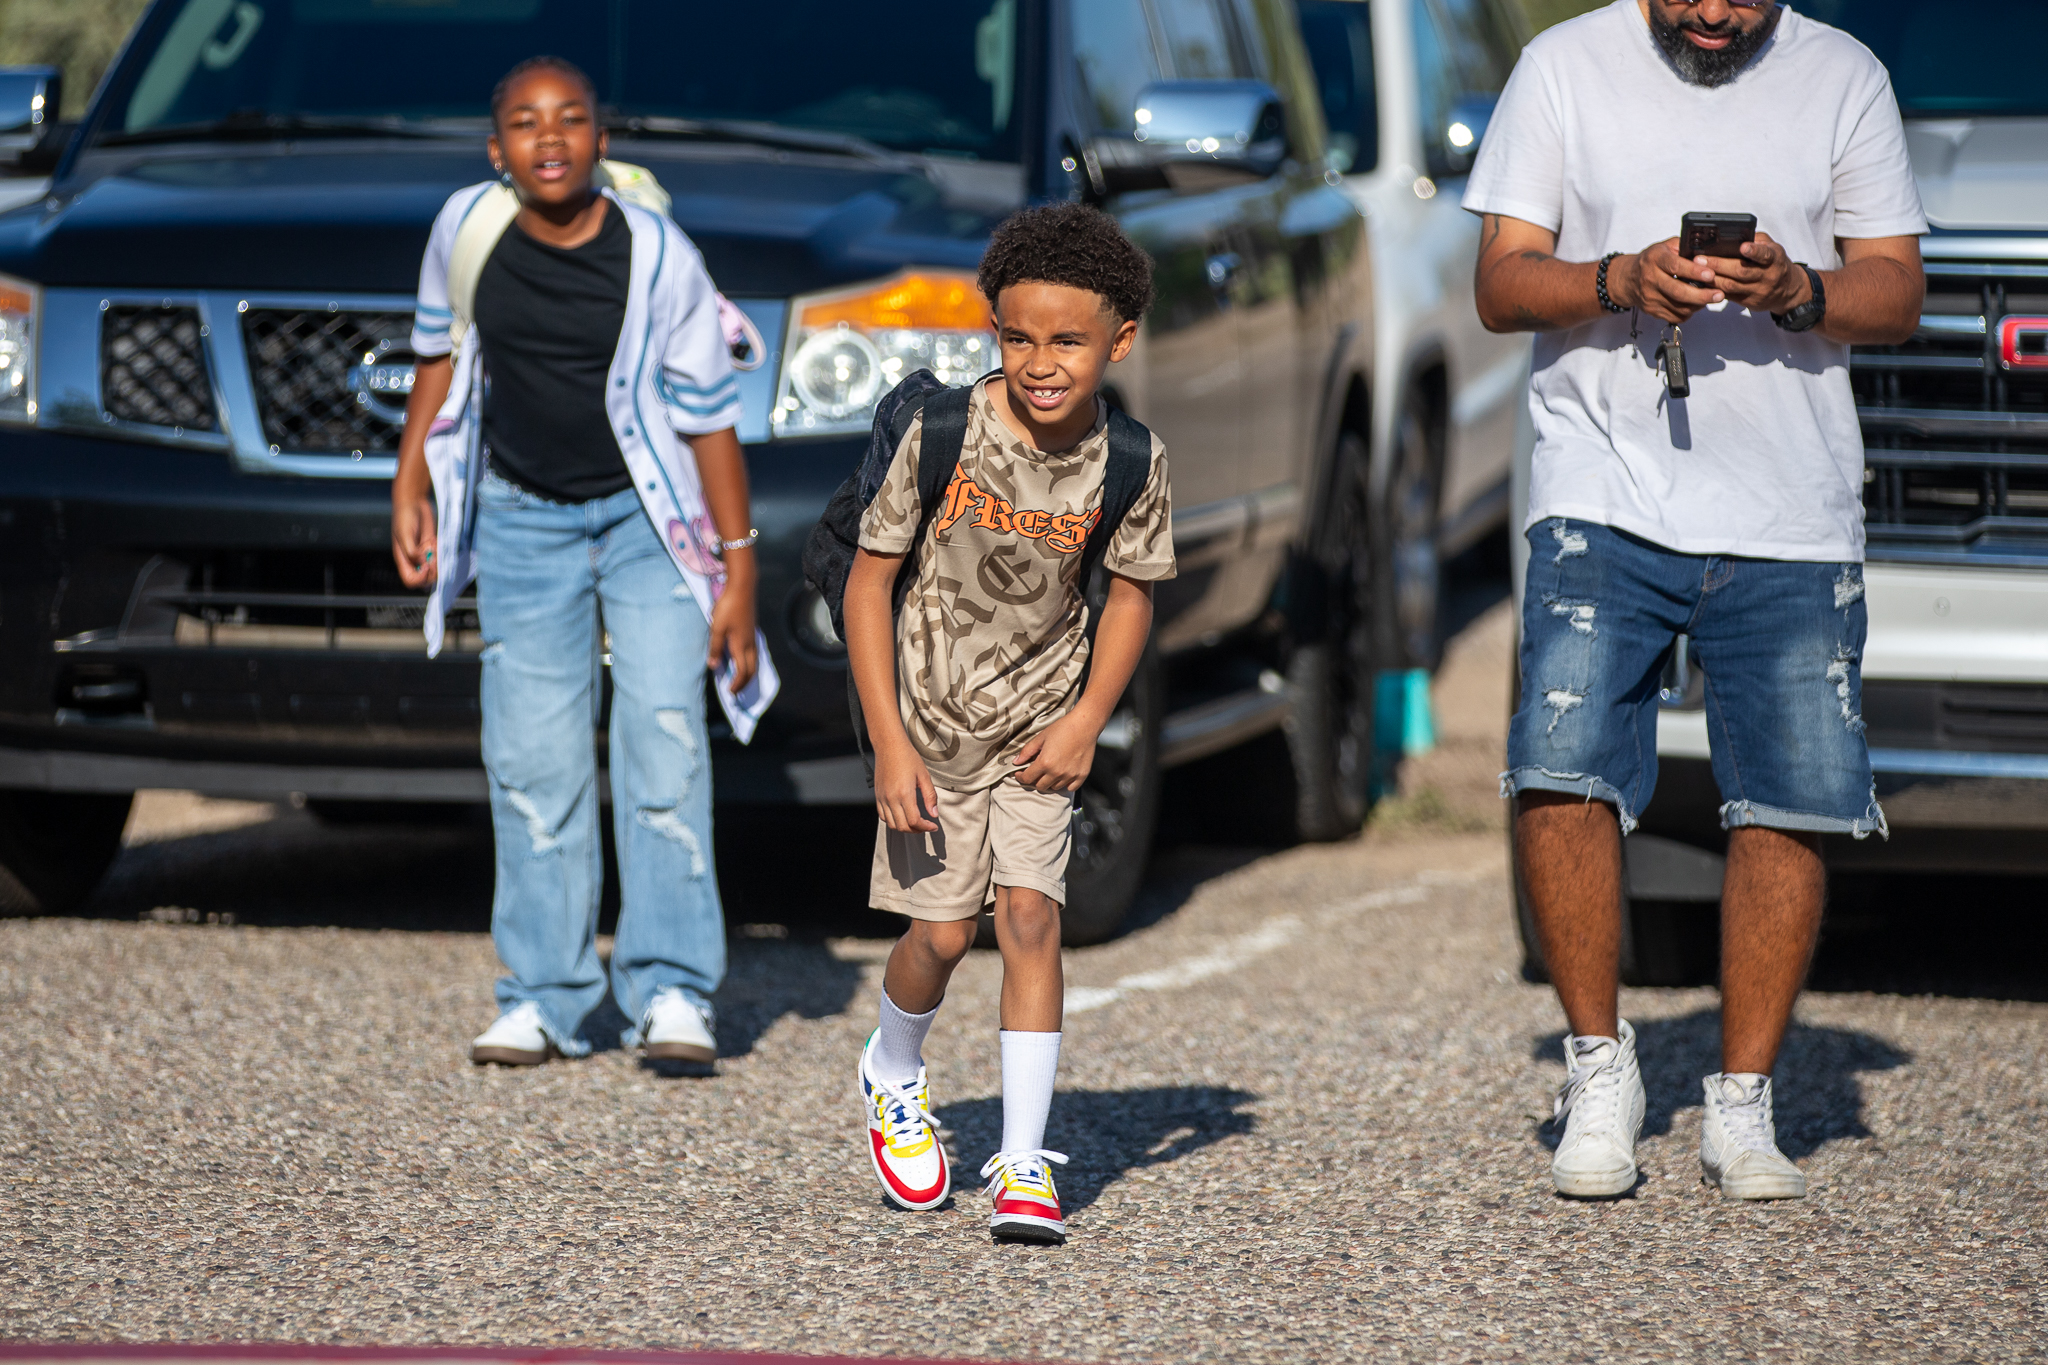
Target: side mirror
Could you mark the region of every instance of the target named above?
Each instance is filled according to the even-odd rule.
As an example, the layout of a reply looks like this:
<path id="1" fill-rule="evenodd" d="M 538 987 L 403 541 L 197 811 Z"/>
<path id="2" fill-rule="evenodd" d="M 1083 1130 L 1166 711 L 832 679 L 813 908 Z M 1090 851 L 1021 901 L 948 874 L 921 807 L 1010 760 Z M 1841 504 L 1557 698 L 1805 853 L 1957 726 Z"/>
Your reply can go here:
<path id="1" fill-rule="evenodd" d="M 1288 154 L 1282 99 L 1271 86 L 1255 81 L 1159 81 L 1139 91 L 1130 138 L 1100 137 L 1090 143 L 1091 161 L 1100 167 L 1103 193 L 1155 187 L 1193 188 L 1265 178 L 1278 170 Z"/>
<path id="2" fill-rule="evenodd" d="M 1497 95 L 1465 95 L 1452 104 L 1439 135 L 1444 175 L 1463 175 L 1471 170 L 1497 101 Z"/>
<path id="3" fill-rule="evenodd" d="M 0 67 L 0 159 L 13 160 L 37 145 L 57 119 L 61 102 L 62 74 L 58 68 L 47 66 Z"/>

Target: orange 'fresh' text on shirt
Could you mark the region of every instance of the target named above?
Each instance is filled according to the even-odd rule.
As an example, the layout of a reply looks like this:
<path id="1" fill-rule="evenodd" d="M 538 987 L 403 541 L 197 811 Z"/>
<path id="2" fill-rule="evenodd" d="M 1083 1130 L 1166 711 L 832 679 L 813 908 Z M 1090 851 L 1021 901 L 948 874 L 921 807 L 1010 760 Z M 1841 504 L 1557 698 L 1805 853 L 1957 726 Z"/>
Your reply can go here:
<path id="1" fill-rule="evenodd" d="M 1100 508 L 1084 513 L 1051 513 L 1037 509 L 1016 510 L 1010 502 L 983 491 L 957 467 L 946 491 L 945 506 L 935 525 L 935 534 L 942 533 L 971 512 L 974 516 L 973 526 L 1042 541 L 1060 553 L 1071 553 L 1081 548 L 1100 516 Z"/>

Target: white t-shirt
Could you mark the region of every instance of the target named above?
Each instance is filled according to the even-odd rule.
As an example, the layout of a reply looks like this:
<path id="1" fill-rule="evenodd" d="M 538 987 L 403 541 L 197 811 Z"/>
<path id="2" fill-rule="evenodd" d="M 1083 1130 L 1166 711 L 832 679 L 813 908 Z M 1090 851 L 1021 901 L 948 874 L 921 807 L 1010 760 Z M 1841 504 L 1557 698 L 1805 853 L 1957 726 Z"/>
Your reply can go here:
<path id="1" fill-rule="evenodd" d="M 1619 1 L 1538 35 L 1519 59 L 1491 121 L 1462 202 L 1467 210 L 1515 217 L 1556 232 L 1558 259 L 1591 263 L 1611 251 L 1634 252 L 1676 235 L 1686 211 L 1747 212 L 1799 262 L 1827 271 L 1841 267 L 1834 239 L 1920 235 L 1927 230 L 1888 74 L 1873 54 L 1849 35 L 1786 9 L 1759 57 L 1731 83 L 1712 89 L 1685 81 L 1659 49 L 1636 0 Z M 1863 449 L 1848 372 L 1848 347 L 1812 331 L 1794 334 L 1730 302 L 1704 310 L 1682 327 L 1692 395 L 1672 402 L 1654 365 L 1664 323 L 1643 314 L 1634 341 L 1626 312 L 1536 337 L 1531 403 L 1537 437 L 1527 524 L 1559 515 L 1612 526 L 1681 552 L 1816 561 L 1861 560 Z"/>

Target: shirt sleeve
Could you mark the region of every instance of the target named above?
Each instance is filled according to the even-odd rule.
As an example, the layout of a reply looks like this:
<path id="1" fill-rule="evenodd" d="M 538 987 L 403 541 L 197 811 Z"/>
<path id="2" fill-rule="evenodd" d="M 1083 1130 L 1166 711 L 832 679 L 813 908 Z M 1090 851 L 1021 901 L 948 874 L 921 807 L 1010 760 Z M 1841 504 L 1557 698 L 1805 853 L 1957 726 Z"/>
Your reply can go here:
<path id="1" fill-rule="evenodd" d="M 863 514 L 858 543 L 860 547 L 874 553 L 892 555 L 906 553 L 911 546 L 920 520 L 921 506 L 917 476 L 921 454 L 922 412 L 913 420 L 874 499 Z"/>
<path id="2" fill-rule="evenodd" d="M 1525 221 L 1555 233 L 1563 227 L 1564 171 L 1562 116 L 1550 76 L 1533 45 L 1518 60 L 1490 120 L 1460 206 L 1474 214 L 1497 214 Z"/>
<path id="3" fill-rule="evenodd" d="M 1154 434 L 1151 466 L 1147 481 L 1121 525 L 1116 530 L 1104 555 L 1104 567 L 1123 577 L 1143 581 L 1160 581 L 1173 578 L 1178 572 L 1172 546 L 1171 501 L 1168 467 L 1163 442 Z"/>
<path id="4" fill-rule="evenodd" d="M 1873 70 L 1875 90 L 1851 124 L 1834 164 L 1834 233 L 1840 238 L 1867 239 L 1923 235 L 1929 230 L 1904 136 L 1902 121 L 1891 82 L 1880 64 L 1866 53 Z"/>
<path id="5" fill-rule="evenodd" d="M 656 386 L 672 428 L 683 435 L 700 435 L 736 426 L 742 414 L 737 378 L 719 317 L 716 290 L 697 250 L 679 230 L 664 222 L 664 230 L 670 234 L 669 247 L 681 257 L 676 263 L 676 307 Z"/>
<path id="6" fill-rule="evenodd" d="M 422 261 L 411 345 L 414 354 L 423 358 L 437 358 L 449 355 L 452 348 L 450 333 L 452 318 L 448 290 L 448 268 L 453 245 L 463 219 L 478 197 L 473 186 L 452 196 L 436 217 Z"/>

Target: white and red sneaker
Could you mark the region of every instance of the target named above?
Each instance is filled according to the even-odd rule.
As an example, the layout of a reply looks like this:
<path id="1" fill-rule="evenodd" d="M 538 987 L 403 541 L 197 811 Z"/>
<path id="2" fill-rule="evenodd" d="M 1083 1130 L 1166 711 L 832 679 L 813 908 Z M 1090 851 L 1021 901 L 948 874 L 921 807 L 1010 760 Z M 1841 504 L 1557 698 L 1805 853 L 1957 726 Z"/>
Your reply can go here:
<path id="1" fill-rule="evenodd" d="M 997 1152 L 979 1172 L 989 1182 L 985 1189 L 994 1195 L 994 1207 L 990 1222 L 991 1233 L 996 1239 L 1058 1245 L 1065 1241 L 1064 1222 L 1049 1163 L 1063 1164 L 1069 1159 L 1063 1154 L 1046 1150 Z"/>
<path id="2" fill-rule="evenodd" d="M 913 1084 L 895 1086 L 874 1076 L 868 1064 L 876 1038 L 872 1033 L 864 1046 L 858 1070 L 872 1164 L 887 1199 L 903 1208 L 916 1211 L 935 1208 L 950 1195 L 950 1170 L 931 1113 L 926 1071 L 921 1067 Z"/>

